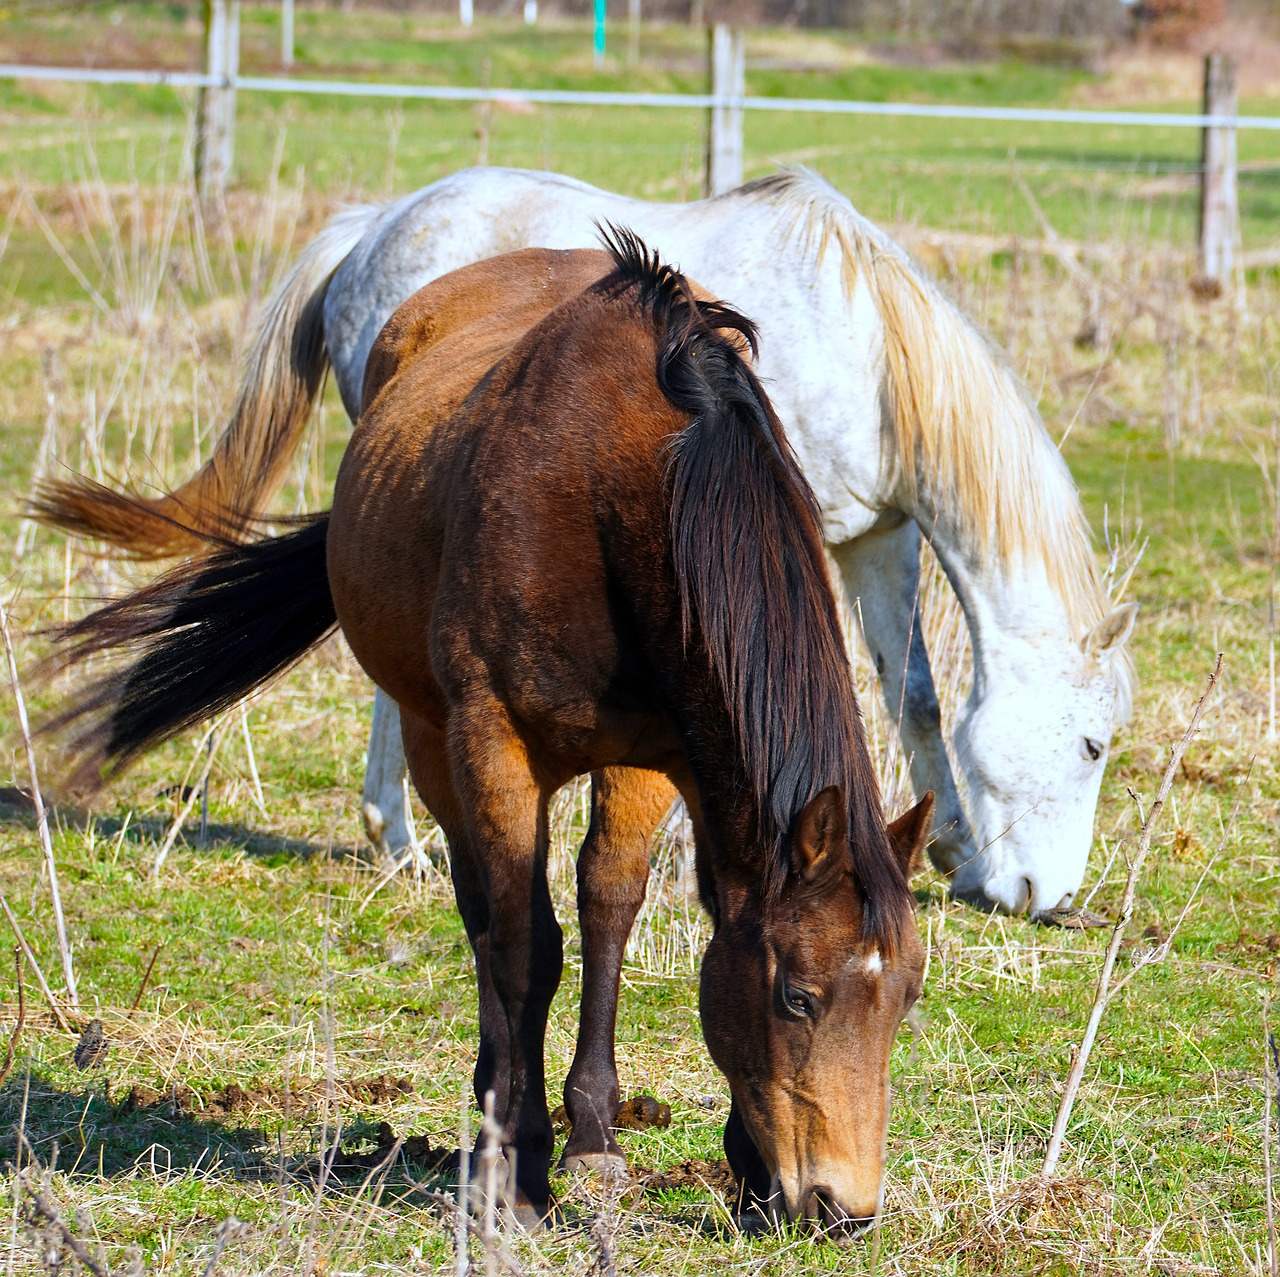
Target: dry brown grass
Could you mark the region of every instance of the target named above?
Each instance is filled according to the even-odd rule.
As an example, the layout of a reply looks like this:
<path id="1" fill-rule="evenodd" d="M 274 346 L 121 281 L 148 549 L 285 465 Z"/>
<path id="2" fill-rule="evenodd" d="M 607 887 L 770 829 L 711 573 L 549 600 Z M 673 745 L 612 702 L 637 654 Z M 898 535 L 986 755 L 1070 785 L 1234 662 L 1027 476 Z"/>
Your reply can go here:
<path id="1" fill-rule="evenodd" d="M 256 706 L 252 730 L 262 760 L 290 748 L 333 761 L 324 781 L 291 789 L 262 766 L 263 816 L 243 735 L 233 722 L 213 768 L 220 800 L 266 832 L 317 848 L 303 892 L 290 892 L 301 870 L 226 851 L 184 850 L 162 873 L 164 891 L 226 901 L 226 919 L 207 943 L 235 949 L 257 973 L 241 994 L 255 1013 L 232 1026 L 161 969 L 137 1012 L 127 1013 L 151 945 L 130 956 L 119 997 L 95 1007 L 110 1043 L 109 1078 L 145 1083 L 180 1114 L 233 1116 L 242 1127 L 279 1132 L 279 1176 L 263 1172 L 264 1158 L 229 1152 L 192 1167 L 170 1164 L 161 1140 L 126 1173 L 95 1177 L 92 1135 L 63 1150 L 48 1193 L 74 1225 L 73 1206 L 91 1211 L 114 1272 L 128 1269 L 123 1240 L 148 1230 L 149 1271 L 368 1272 L 376 1265 L 449 1272 L 450 1213 L 406 1188 L 397 1162 L 335 1192 L 293 1172 L 343 1142 L 359 1114 L 454 1142 L 474 1044 L 457 974 L 424 963 L 419 1001 L 432 1015 L 417 1039 L 403 1033 L 394 972 L 421 956 L 420 921 L 451 901 L 441 872 L 390 883 L 342 849 L 354 844 L 365 683 L 344 644 L 335 640 Z M 1008 241 L 1009 260 L 993 265 L 990 248 L 913 235 L 961 302 L 984 318 L 1043 400 L 1049 424 L 1097 489 L 1121 494 L 1105 513 L 1111 577 L 1144 599 L 1140 636 L 1144 685 L 1101 809 L 1089 890 L 1094 909 L 1115 905 L 1135 820 L 1123 786 L 1153 792 L 1163 746 L 1185 726 L 1188 683 L 1200 676 L 1199 648 L 1222 644 L 1229 653 L 1208 736 L 1174 794 L 1159 878 L 1137 900 L 1135 963 L 1186 902 L 1186 882 L 1208 869 L 1211 892 L 1228 862 L 1260 887 L 1238 903 L 1246 945 L 1176 949 L 1167 963 L 1179 994 L 1235 1007 L 1226 992 L 1276 981 L 1260 899 L 1280 878 L 1277 848 L 1256 833 L 1277 818 L 1264 586 L 1274 554 L 1274 508 L 1236 493 L 1215 532 L 1143 505 L 1142 484 L 1098 483 L 1099 467 L 1128 465 L 1127 451 L 1164 458 L 1161 480 L 1199 500 L 1199 464 L 1230 466 L 1237 480 L 1280 461 L 1271 424 L 1280 413 L 1271 369 L 1280 295 L 1270 281 L 1248 287 L 1244 311 L 1199 303 L 1189 290 L 1190 257 L 1123 243 L 1072 258 Z M 894 1272 L 1094 1271 L 1103 1273 L 1261 1271 L 1227 1182 L 1136 1195 L 1151 1144 L 1255 1139 L 1257 1076 L 1235 1077 L 1216 1057 L 1172 1087 L 1127 1088 L 1110 1073 L 1087 1076 L 1070 1170 L 1050 1186 L 1031 1182 L 1084 1013 L 1072 996 L 1099 948 L 1089 936 L 973 913 L 943 900 L 937 880 L 923 879 L 929 996 L 903 1064 L 880 1253 L 848 1256 L 849 1268 Z M 103 299 L 63 308 L 9 301 L 0 414 L 21 427 L 39 465 L 163 483 L 186 473 L 219 427 L 256 304 L 329 201 L 300 191 L 237 197 L 221 230 L 210 230 L 179 188 L 113 190 L 90 178 L 81 190 L 7 192 L 15 229 L 55 239 Z M 825 1270 L 841 1262 L 806 1239 L 741 1236 L 715 1198 L 618 1200 L 582 1185 L 565 1192 L 569 1226 L 540 1238 L 502 1235 L 501 1248 L 518 1271 L 769 1272 Z M 688 1148 L 638 1141 L 635 1161 L 690 1160 L 690 1148 L 714 1149 L 727 1095 L 702 1046 L 689 997 L 626 1046 L 623 1086 L 671 1101 Z M 678 836 L 656 846 L 652 889 L 629 948 L 623 1000 L 635 1010 L 689 985 L 707 935 Z M 140 576 L 9 519 L 1 552 L 6 592 L 18 586 L 25 664 L 42 650 L 35 629 Z M 136 848 L 121 830 L 82 830 L 75 857 L 89 864 L 146 858 L 180 804 L 157 785 L 203 763 L 193 739 L 120 792 L 152 842 Z M 968 684 L 968 639 L 957 604 L 930 558 L 921 595 L 945 719 L 952 716 Z M 906 771 L 865 655 L 855 647 L 855 673 L 888 807 L 907 803 Z M 562 918 L 574 912 L 573 853 L 588 799 L 581 782 L 556 799 L 552 894 Z M 328 444 L 303 455 L 282 509 L 316 508 L 340 446 L 340 411 L 329 401 Z M 1049 1047 L 1030 1061 L 1019 1047 L 1026 1023 L 991 1020 L 990 1005 L 1021 1000 L 1057 1026 Z M 195 1184 L 251 1226 L 223 1228 L 164 1202 Z M 286 898 L 272 942 L 254 938 L 245 903 Z M 573 1011 L 560 1007 L 548 1035 L 548 1057 L 566 1062 L 573 1048 Z M 372 1104 L 346 1086 L 384 1074 L 414 1088 Z M 1113 1030 L 1120 1047 L 1153 1031 L 1118 1008 Z M 1246 1094 L 1250 1111 L 1225 1134 L 1210 1118 Z M 42 1022 L 27 1031 L 65 1056 L 75 1040 Z M 1140 554 L 1149 535 L 1179 539 L 1176 556 L 1156 545 L 1157 577 Z M 9 1241 L 11 1271 L 38 1270 L 37 1252 Z M 353 938 L 374 913 L 382 930 L 376 954 Z M 1167 1031 L 1172 1054 L 1185 1036 L 1205 1055 L 1192 1020 Z M 71 926 L 84 927 L 93 902 L 77 892 Z M 34 463 L 8 459 L 10 480 L 27 479 Z M 358 1014 L 346 999 L 357 979 L 365 994 Z M 1229 827 L 1238 800 L 1248 832 Z"/>

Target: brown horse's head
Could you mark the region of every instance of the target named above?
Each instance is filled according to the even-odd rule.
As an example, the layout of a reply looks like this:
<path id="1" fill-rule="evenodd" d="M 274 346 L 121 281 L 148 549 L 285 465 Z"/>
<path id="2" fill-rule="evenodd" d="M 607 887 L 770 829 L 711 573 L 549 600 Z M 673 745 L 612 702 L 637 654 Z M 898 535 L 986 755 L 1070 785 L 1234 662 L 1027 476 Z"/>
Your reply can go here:
<path id="1" fill-rule="evenodd" d="M 915 927 L 906 920 L 893 947 L 868 940 L 863 920 L 867 906 L 854 875 L 843 795 L 833 786 L 816 795 L 801 811 L 791 840 L 791 867 L 784 890 L 773 900 L 749 889 L 721 891 L 718 925 L 703 962 L 700 1003 L 703 1031 L 712 1057 L 729 1081 L 735 1110 L 725 1142 L 736 1173 L 774 1219 L 807 1220 L 834 1236 L 854 1234 L 872 1221 L 880 1205 L 888 1111 L 890 1053 L 899 1024 L 921 991 L 924 955 Z M 889 843 L 904 873 L 909 873 L 930 829 L 933 795 L 888 827 Z"/>

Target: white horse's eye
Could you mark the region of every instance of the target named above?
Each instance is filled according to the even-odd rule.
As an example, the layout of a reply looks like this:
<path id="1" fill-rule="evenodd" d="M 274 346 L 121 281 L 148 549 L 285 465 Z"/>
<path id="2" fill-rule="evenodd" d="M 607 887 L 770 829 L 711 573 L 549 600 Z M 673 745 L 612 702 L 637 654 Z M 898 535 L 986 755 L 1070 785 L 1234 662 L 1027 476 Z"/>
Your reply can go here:
<path id="1" fill-rule="evenodd" d="M 1096 761 L 1102 756 L 1105 751 L 1105 746 L 1101 743 L 1086 736 L 1083 740 L 1083 746 L 1085 754 L 1089 760 Z"/>

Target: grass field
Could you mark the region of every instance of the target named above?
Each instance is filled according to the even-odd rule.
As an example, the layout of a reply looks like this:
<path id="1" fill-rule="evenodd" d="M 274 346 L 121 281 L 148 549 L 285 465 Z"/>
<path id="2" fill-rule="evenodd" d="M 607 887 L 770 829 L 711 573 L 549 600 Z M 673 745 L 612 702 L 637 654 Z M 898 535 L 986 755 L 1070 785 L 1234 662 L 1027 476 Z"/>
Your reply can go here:
<path id="1" fill-rule="evenodd" d="M 1219 650 L 1225 677 L 1174 788 L 1119 965 L 1123 976 L 1184 917 L 1166 960 L 1139 973 L 1104 1019 L 1071 1126 L 1059 1189 L 1043 1201 L 1030 1192 L 1109 933 L 1052 929 L 954 906 L 931 872 L 916 883 L 929 966 L 922 1009 L 896 1051 L 886 1210 L 877 1241 L 840 1251 L 799 1235 L 739 1235 L 712 1186 L 728 1095 L 700 1040 L 695 969 L 707 931 L 667 848 L 657 848 L 653 887 L 627 960 L 619 1032 L 624 1094 L 650 1092 L 672 1105 L 671 1126 L 621 1136 L 634 1168 L 658 1173 L 616 1202 L 589 1185 L 562 1183 L 567 1225 L 538 1238 L 506 1237 L 514 1271 L 682 1273 L 1266 1273 L 1263 1021 L 1279 1021 L 1280 865 L 1271 650 L 1280 468 L 1280 285 L 1269 270 L 1249 273 L 1243 311 L 1198 303 L 1188 289 L 1192 138 L 885 124 L 824 126 L 780 119 L 747 134 L 753 172 L 774 156 L 810 162 L 901 235 L 1012 354 L 1078 478 L 1090 519 L 1143 608 L 1134 640 L 1141 681 L 1134 720 L 1116 736 L 1085 889 L 1091 910 L 1114 915 L 1138 820 Z M 60 807 L 53 841 L 83 1006 L 63 1032 L 27 972 L 27 1018 L 0 1101 L 0 1155 L 13 1160 L 21 1128 L 73 1233 L 99 1241 L 112 1271 L 203 1273 L 219 1247 L 222 1273 L 453 1271 L 452 1224 L 430 1193 L 452 1186 L 425 1150 L 456 1148 L 476 1041 L 470 957 L 443 878 L 383 882 L 361 855 L 357 802 L 370 706 L 367 683 L 339 640 L 218 727 L 210 768 L 208 834 L 194 810 L 159 876 L 150 866 L 209 755 L 199 733 L 149 756 L 88 812 Z M 175 94 L 0 88 L 0 323 L 3 327 L 0 577 L 36 715 L 75 690 L 33 678 L 45 626 L 146 575 L 22 526 L 17 505 L 36 470 L 65 465 L 103 475 L 184 475 L 218 430 L 257 305 L 297 248 L 342 199 L 396 192 L 477 159 L 556 167 L 631 191 L 671 197 L 697 189 L 701 121 L 666 114 L 598 115 L 241 102 L 241 173 L 225 217 L 205 222 L 180 180 L 185 104 Z M 674 27 L 647 37 L 641 71 L 593 73 L 583 28 L 478 28 L 474 37 L 390 16 L 302 13 L 299 70 L 496 83 L 700 87 L 695 37 Z M 1037 103 L 1110 100 L 1115 74 L 1023 65 L 957 67 L 876 63 L 839 37 L 772 33 L 754 47 L 753 90 Z M 59 20 L 18 15 L 0 27 L 0 57 L 73 61 L 82 41 L 102 60 L 190 66 L 197 37 L 162 7 L 133 6 L 120 28 L 96 5 Z M 10 790 L 0 804 L 0 887 L 55 989 L 60 985 L 49 892 L 29 810 Z M 579 788 L 558 800 L 553 879 L 569 957 L 548 1040 L 552 1090 L 559 1088 L 572 1051 L 579 971 L 570 858 L 584 827 Z M 281 509 L 321 506 L 346 434 L 331 391 L 318 446 L 305 449 Z M 1244 142 L 1245 248 L 1275 248 L 1276 154 Z M 886 791 L 902 802 L 902 773 L 863 655 L 857 670 Z M 10 1173 L 0 1242 L 11 1273 L 51 1267 L 20 1222 Z M 1024 242 L 1044 231 L 1011 175 L 1023 178 L 1053 228 L 1091 248 L 1078 267 Z M 27 784 L 21 741 L 9 697 L 0 711 L 0 785 Z M 71 1062 L 79 1028 L 99 1016 L 111 1045 L 104 1067 L 82 1073 Z M 246 66 L 270 68 L 275 35 L 265 11 L 246 12 Z M 934 580 L 928 600 L 932 641 L 954 646 L 955 610 Z M 11 968 L 0 967 L 0 1039 L 18 1012 Z M 962 659 L 946 662 L 946 712 L 965 694 Z M 387 1126 L 412 1155 L 376 1172 Z M 39 749 L 47 780 L 60 762 L 47 740 Z"/>
<path id="2" fill-rule="evenodd" d="M 1040 234 L 1040 225 L 1017 181 L 1024 180 L 1058 233 L 1081 241 L 1149 236 L 1184 245 L 1194 233 L 1199 139 L 1196 131 L 750 114 L 745 127 L 749 177 L 782 162 L 818 166 L 872 217 L 963 230 Z M 704 119 L 699 111 L 550 107 L 521 112 L 465 105 L 240 94 L 236 167 L 243 182 L 261 189 L 276 175 L 337 196 L 356 191 L 405 191 L 476 161 L 551 168 L 656 199 L 697 195 L 701 177 Z M 492 25 L 466 32 L 439 19 L 370 13 L 354 21 L 335 11 L 307 9 L 299 14 L 295 75 L 444 84 L 698 92 L 706 89 L 703 34 L 678 24 L 646 32 L 639 66 L 628 69 L 621 30 L 603 71 L 592 67 L 589 29 L 582 24 Z M 960 66 L 925 63 L 890 45 L 896 61 L 874 61 L 850 35 L 760 31 L 747 42 L 749 94 L 1033 106 L 1129 105 L 1139 109 L 1196 110 L 1200 83 L 1194 60 L 1186 59 L 1148 81 L 1144 94 L 1117 102 L 1102 71 L 1016 60 Z M 0 114 L 7 132 L 0 177 L 45 184 L 83 177 L 83 145 L 89 138 L 106 181 L 149 179 L 180 167 L 194 97 L 174 90 L 24 84 L 0 84 Z M 95 2 L 64 14 L 18 11 L 0 30 L 0 59 L 198 69 L 200 28 L 182 9 L 148 3 L 130 4 L 127 20 L 111 25 L 117 6 Z M 1240 136 L 1242 233 L 1245 248 L 1272 248 L 1280 200 L 1280 133 L 1252 133 Z M 243 69 L 249 74 L 279 71 L 278 16 L 274 8 L 248 8 L 242 21 Z M 1242 110 L 1277 113 L 1276 84 L 1261 76 L 1245 80 Z"/>

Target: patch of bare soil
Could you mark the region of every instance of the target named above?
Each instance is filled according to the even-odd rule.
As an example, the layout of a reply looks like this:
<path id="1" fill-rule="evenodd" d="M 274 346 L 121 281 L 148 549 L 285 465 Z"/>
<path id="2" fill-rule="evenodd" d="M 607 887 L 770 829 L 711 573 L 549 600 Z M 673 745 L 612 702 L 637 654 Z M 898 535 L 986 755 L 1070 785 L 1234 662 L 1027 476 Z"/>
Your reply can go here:
<path id="1" fill-rule="evenodd" d="M 613 1124 L 615 1129 L 641 1131 L 654 1128 L 664 1129 L 671 1124 L 671 1110 L 669 1105 L 649 1095 L 641 1094 L 625 1101 L 620 1105 Z"/>
<path id="2" fill-rule="evenodd" d="M 286 1088 L 271 1086 L 246 1088 L 233 1083 L 223 1089 L 202 1096 L 187 1085 L 179 1085 L 162 1092 L 144 1085 L 133 1085 L 121 1103 L 119 1111 L 123 1114 L 167 1107 L 174 1113 L 204 1121 L 221 1121 L 234 1116 L 244 1116 L 262 1110 L 303 1115 L 314 1112 L 323 1096 L 323 1088 L 312 1084 L 302 1084 Z M 369 1079 L 341 1080 L 336 1083 L 337 1092 L 357 1102 L 377 1105 L 394 1104 L 412 1094 L 415 1087 L 409 1078 L 392 1078 L 384 1074 Z"/>
<path id="3" fill-rule="evenodd" d="M 1074 96 L 1078 105 L 1104 107 L 1143 103 L 1162 104 L 1177 100 L 1198 99 L 1201 92 L 1204 53 L 1211 49 L 1228 53 L 1236 59 L 1238 88 L 1242 97 L 1280 97 L 1280 26 L 1252 18 L 1225 21 L 1203 39 L 1193 39 L 1183 49 L 1155 48 L 1146 45 L 1130 46 L 1114 52 L 1105 59 L 1105 75 L 1079 87 Z"/>
<path id="4" fill-rule="evenodd" d="M 670 1105 L 649 1095 L 641 1094 L 622 1102 L 613 1121 L 613 1129 L 641 1131 L 654 1128 L 665 1129 L 672 1122 Z M 572 1128 L 565 1109 L 562 1105 L 556 1107 L 551 1114 L 553 1129 L 565 1134 Z"/>
<path id="5" fill-rule="evenodd" d="M 636 1168 L 633 1175 L 635 1187 L 645 1193 L 658 1193 L 689 1188 L 709 1188 L 730 1203 L 736 1201 L 738 1190 L 737 1182 L 726 1159 L 706 1159 L 697 1158 L 686 1160 L 664 1170 L 651 1170 Z"/>

